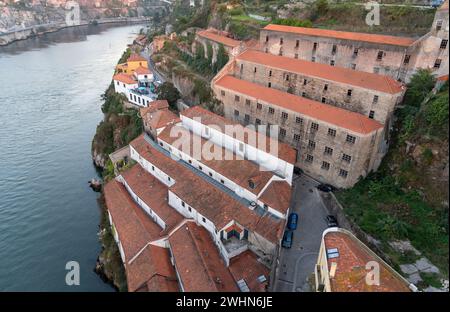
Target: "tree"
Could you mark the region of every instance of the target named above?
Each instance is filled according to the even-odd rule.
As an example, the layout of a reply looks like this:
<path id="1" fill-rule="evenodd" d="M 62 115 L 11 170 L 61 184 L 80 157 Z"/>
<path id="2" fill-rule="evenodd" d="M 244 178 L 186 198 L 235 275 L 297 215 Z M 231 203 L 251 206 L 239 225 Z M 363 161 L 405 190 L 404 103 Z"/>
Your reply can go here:
<path id="1" fill-rule="evenodd" d="M 217 56 L 216 61 L 214 65 L 214 72 L 218 72 L 219 70 L 223 68 L 224 65 L 228 62 L 229 58 L 227 53 L 223 45 L 221 44 L 220 44 L 217 52 Z"/>
<path id="2" fill-rule="evenodd" d="M 405 104 L 419 108 L 420 105 L 433 88 L 435 84 L 435 79 L 432 75 L 430 71 L 425 69 L 419 69 L 412 77 L 410 81 L 407 86 L 407 91 L 405 95 Z"/>
<path id="3" fill-rule="evenodd" d="M 181 95 L 177 88 L 170 82 L 165 82 L 161 85 L 160 85 L 157 91 L 157 95 L 158 95 L 157 99 L 160 100 L 167 100 L 170 106 L 173 110 L 176 110 L 177 108 L 176 104 L 177 100 L 181 98 Z"/>

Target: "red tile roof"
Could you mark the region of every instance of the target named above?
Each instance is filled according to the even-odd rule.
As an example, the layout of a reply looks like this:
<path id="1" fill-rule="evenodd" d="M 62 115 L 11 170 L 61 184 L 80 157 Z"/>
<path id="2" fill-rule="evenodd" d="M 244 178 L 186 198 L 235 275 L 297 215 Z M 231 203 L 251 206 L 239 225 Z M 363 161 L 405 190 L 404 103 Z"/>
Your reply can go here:
<path id="1" fill-rule="evenodd" d="M 257 64 L 261 64 L 270 67 L 275 68 L 294 73 L 302 74 L 306 76 L 343 83 L 349 85 L 390 94 L 394 94 L 401 93 L 404 89 L 401 83 L 388 76 L 353 70 L 348 68 L 333 66 L 325 64 L 280 56 L 253 50 L 247 50 L 237 56 L 237 59 Z"/>
<path id="2" fill-rule="evenodd" d="M 166 108 L 165 110 L 158 110 L 152 113 L 147 113 L 143 118 L 149 126 L 153 129 L 158 129 L 166 126 L 170 124 L 178 123 L 181 119 L 175 114 Z"/>
<path id="3" fill-rule="evenodd" d="M 222 292 L 239 291 L 230 272 L 226 266 L 213 242 L 209 233 L 202 227 L 197 225 L 193 222 L 187 222 L 182 226 L 169 236 L 169 241 L 171 250 L 175 261 L 175 265 L 185 291 L 190 292 L 196 292 L 217 291 Z"/>
<path id="4" fill-rule="evenodd" d="M 265 292 L 269 282 L 270 274 L 270 269 L 257 260 L 257 256 L 251 251 L 247 250 L 239 255 L 232 258 L 230 261 L 229 269 L 234 278 L 236 282 L 242 279 L 245 281 L 251 292 Z M 261 283 L 257 278 L 263 275 L 266 279 L 266 281 Z"/>
<path id="5" fill-rule="evenodd" d="M 225 126 L 229 125 L 232 126 L 240 126 L 239 123 L 223 117 L 213 113 L 205 109 L 200 106 L 194 106 L 181 112 L 180 115 L 185 116 L 191 119 L 195 117 L 201 119 L 200 122 L 205 125 L 214 125 L 215 129 L 219 130 L 218 127 L 224 134 L 225 130 Z M 278 157 L 283 160 L 289 163 L 294 164 L 296 161 L 296 152 L 293 148 L 286 144 L 272 139 L 270 137 L 264 136 L 266 143 L 258 144 L 260 135 L 255 135 L 256 140 L 248 140 L 248 136 L 244 136 L 244 142 L 258 148 L 258 145 L 264 146 L 270 153 L 270 148 L 271 144 L 278 144 Z M 246 130 L 250 133 L 255 132 L 247 128 Z M 233 136 L 236 138 L 236 135 Z"/>
<path id="6" fill-rule="evenodd" d="M 137 84 L 137 81 L 130 75 L 124 73 L 120 73 L 113 76 L 113 80 L 119 81 L 124 83 L 127 84 Z"/>
<path id="7" fill-rule="evenodd" d="M 245 96 L 283 108 L 309 117 L 321 121 L 362 134 L 368 134 L 383 128 L 383 125 L 378 122 L 363 115 L 330 105 L 318 102 L 271 88 L 264 87 L 260 85 L 246 81 L 230 76 L 225 76 L 216 82 L 217 86 Z"/>
<path id="8" fill-rule="evenodd" d="M 197 35 L 216 42 L 221 43 L 226 46 L 232 47 L 236 47 L 240 45 L 241 41 L 236 40 L 225 36 L 220 34 L 216 31 L 209 29 L 205 30 L 197 31 Z"/>
<path id="9" fill-rule="evenodd" d="M 259 165 L 243 158 L 228 150 L 192 133 L 192 132 L 180 125 L 171 125 L 163 130 L 158 136 L 158 138 L 171 145 L 201 162 L 206 166 L 217 172 L 257 196 L 270 180 L 273 175 L 270 171 L 261 169 Z M 194 151 L 195 141 L 201 143 L 196 147 L 200 150 L 197 152 Z M 206 151 L 208 147 L 212 155 L 206 155 L 201 151 Z M 250 187 L 249 183 L 250 179 L 253 183 L 254 187 Z"/>
<path id="10" fill-rule="evenodd" d="M 337 263 L 335 275 L 333 278 L 330 278 L 331 288 L 333 292 L 409 292 L 409 283 L 405 280 L 396 272 L 391 268 L 384 264 L 378 257 L 371 253 L 369 248 L 363 244 L 352 235 L 342 232 L 336 232 L 332 231 L 325 234 L 324 239 L 326 250 L 330 249 L 337 248 L 339 256 L 335 258 L 328 259 L 328 269 L 330 270 L 332 263 Z M 375 261 L 379 263 L 380 267 L 380 285 L 367 285 L 365 280 L 368 271 L 364 268 L 369 261 Z"/>
<path id="11" fill-rule="evenodd" d="M 139 66 L 136 70 L 135 68 L 135 73 L 139 75 L 144 75 L 153 73 L 149 70 L 150 69 L 145 67 Z"/>
<path id="12" fill-rule="evenodd" d="M 272 208 L 282 213 L 282 214 L 286 214 L 289 209 L 292 191 L 291 186 L 285 181 L 281 181 L 273 180 L 270 184 L 264 191 L 262 195 L 260 196 L 259 200 L 260 200 Z"/>
<path id="13" fill-rule="evenodd" d="M 129 58 L 128 57 L 127 62 L 140 62 L 147 61 L 147 59 L 138 54 L 134 53 L 132 54 L 131 54 Z"/>
<path id="14" fill-rule="evenodd" d="M 148 113 L 150 112 L 154 112 L 158 110 L 164 109 L 168 109 L 169 108 L 169 104 L 167 100 L 153 100 L 148 107 L 146 107 L 140 108 L 140 115 L 143 116 Z"/>
<path id="15" fill-rule="evenodd" d="M 416 40 L 412 38 L 373 34 L 341 31 L 332 30 L 315 28 L 309 28 L 290 26 L 270 24 L 263 28 L 265 30 L 281 32 L 293 33 L 303 35 L 317 37 L 324 37 L 333 38 L 341 40 L 347 40 L 365 42 L 373 43 L 378 44 L 383 44 L 406 47 L 410 46 L 414 41 Z"/>
<path id="16" fill-rule="evenodd" d="M 122 173 L 122 176 L 132 191 L 154 211 L 166 224 L 168 228 L 163 232 L 165 233 L 181 222 L 184 218 L 176 210 L 169 206 L 168 201 L 168 187 L 165 185 L 152 175 L 140 166 L 140 164 L 135 164 L 133 167 Z"/>

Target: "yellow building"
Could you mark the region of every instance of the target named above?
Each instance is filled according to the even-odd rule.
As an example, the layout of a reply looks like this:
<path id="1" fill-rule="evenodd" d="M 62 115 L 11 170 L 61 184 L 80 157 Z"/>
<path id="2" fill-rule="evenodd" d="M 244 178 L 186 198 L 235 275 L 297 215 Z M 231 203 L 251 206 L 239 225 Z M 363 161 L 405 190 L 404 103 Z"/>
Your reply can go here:
<path id="1" fill-rule="evenodd" d="M 130 75 L 132 75 L 137 68 L 141 67 L 148 68 L 148 63 L 146 59 L 138 54 L 134 53 L 135 54 L 131 54 L 126 63 L 122 63 L 117 65 L 116 68 L 117 73 L 124 73 Z"/>

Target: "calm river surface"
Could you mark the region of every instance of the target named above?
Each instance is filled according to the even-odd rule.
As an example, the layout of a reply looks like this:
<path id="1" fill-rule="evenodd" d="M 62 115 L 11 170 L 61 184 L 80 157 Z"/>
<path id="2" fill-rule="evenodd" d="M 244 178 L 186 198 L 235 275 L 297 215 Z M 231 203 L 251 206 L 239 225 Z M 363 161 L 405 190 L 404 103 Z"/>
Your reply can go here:
<path id="1" fill-rule="evenodd" d="M 126 47 L 133 40 L 142 25 L 120 27 L 92 26 L 68 29 L 42 37 L 17 42 L 0 50 L 0 291 L 113 291 L 93 271 L 100 248 L 97 236 L 99 220 L 98 193 L 94 193 L 86 182 L 96 175 L 90 153 L 91 142 L 97 125 L 102 118 L 100 96 L 110 83 L 115 65 Z M 80 286 L 67 286 L 65 282 L 66 271 L 65 266 L 68 261 L 77 261 L 80 266 Z"/>

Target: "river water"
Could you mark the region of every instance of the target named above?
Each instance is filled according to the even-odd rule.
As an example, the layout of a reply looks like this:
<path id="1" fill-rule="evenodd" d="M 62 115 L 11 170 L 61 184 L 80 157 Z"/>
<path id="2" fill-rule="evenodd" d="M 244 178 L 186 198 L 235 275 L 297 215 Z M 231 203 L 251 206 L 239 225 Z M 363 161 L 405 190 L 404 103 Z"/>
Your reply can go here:
<path id="1" fill-rule="evenodd" d="M 96 176 L 90 153 L 91 143 L 97 124 L 102 118 L 100 97 L 109 84 L 116 64 L 127 44 L 131 42 L 142 26 L 111 27 L 102 25 L 67 29 L 40 37 L 14 43 L 6 47 L 0 47 L 0 291 L 113 291 L 112 287 L 104 283 L 93 271 L 100 247 L 97 235 L 100 212 L 97 202 L 98 194 L 89 189 L 87 181 Z M 66 264 L 70 261 L 78 261 L 80 268 L 80 286 L 66 286 Z"/>

